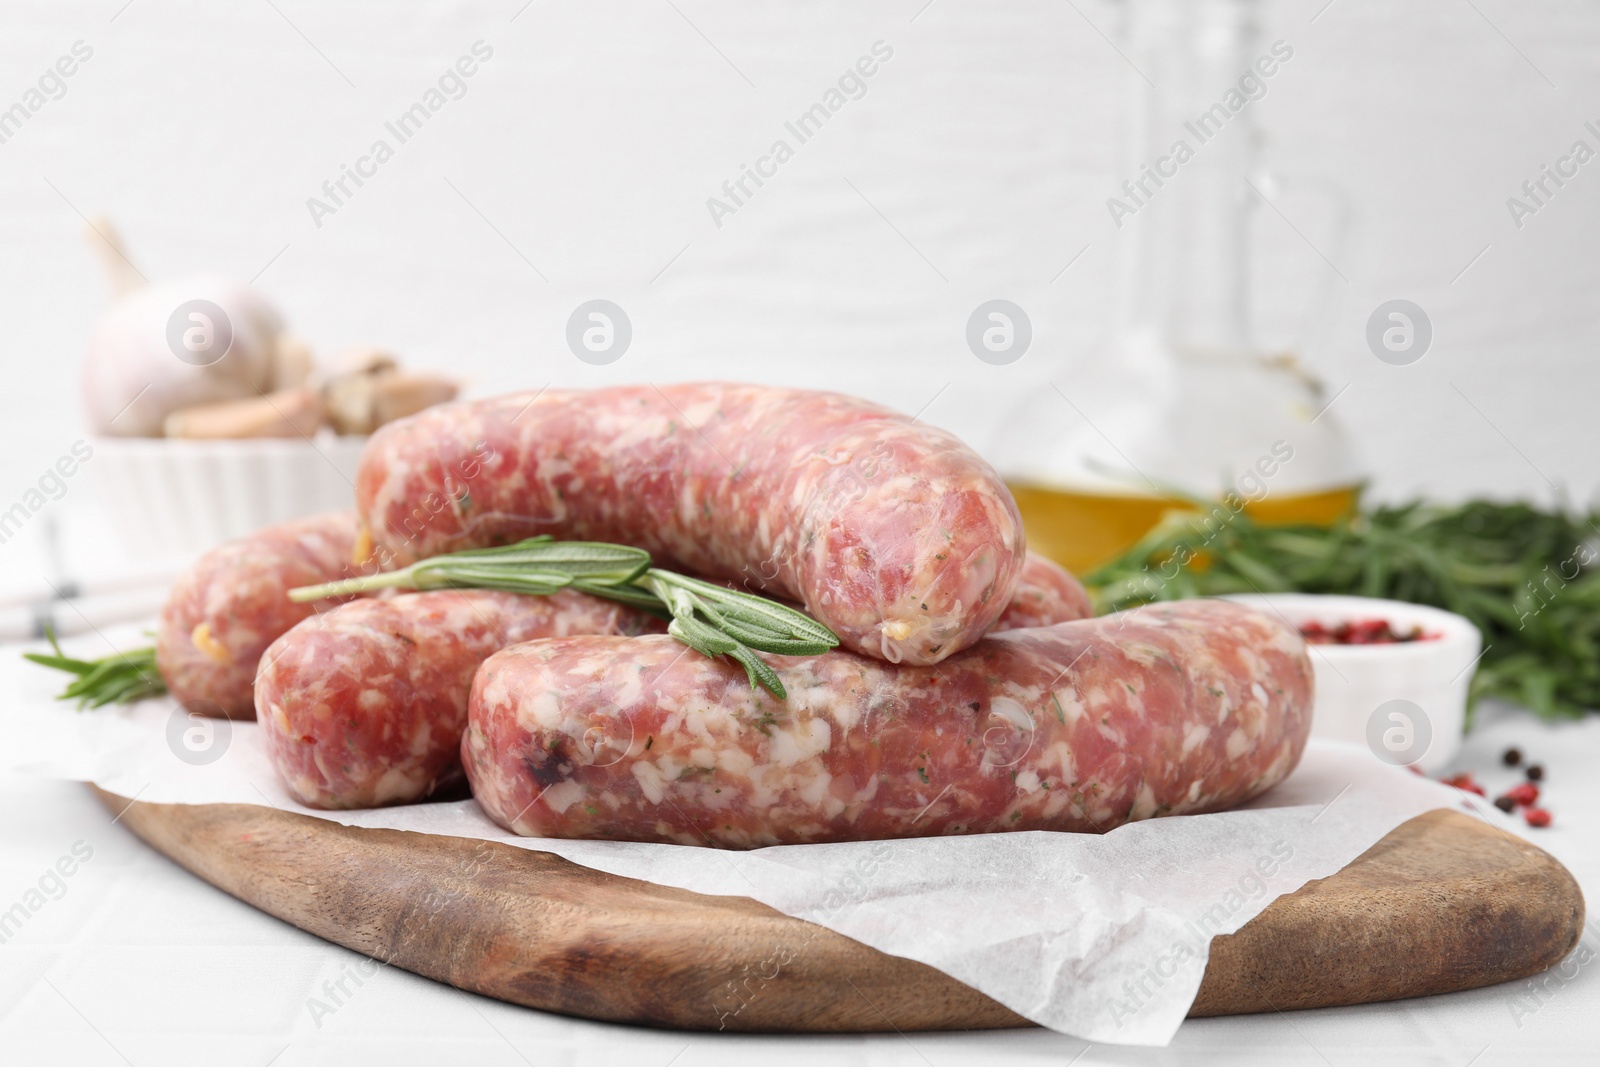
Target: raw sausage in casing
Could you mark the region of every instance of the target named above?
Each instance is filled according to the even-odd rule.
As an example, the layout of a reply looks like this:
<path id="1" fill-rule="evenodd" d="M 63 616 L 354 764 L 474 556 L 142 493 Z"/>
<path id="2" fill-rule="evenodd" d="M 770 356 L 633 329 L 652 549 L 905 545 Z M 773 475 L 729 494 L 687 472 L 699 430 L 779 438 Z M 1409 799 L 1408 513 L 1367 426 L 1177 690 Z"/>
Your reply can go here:
<path id="1" fill-rule="evenodd" d="M 700 843 L 731 847 L 1026 830 L 1103 831 L 1139 818 L 1220 810 L 1255 796 L 1284 778 L 1300 758 L 1310 727 L 1312 674 L 1300 634 L 1273 617 L 1224 600 L 1164 603 L 1090 620 L 1000 633 L 935 667 L 896 667 L 838 650 L 816 657 L 770 658 L 790 695 L 785 703 L 751 687 L 738 667 L 689 653 L 667 637 L 565 639 L 529 642 L 487 659 L 474 681 L 462 759 L 476 799 L 494 820 L 522 835 Z"/>
<path id="2" fill-rule="evenodd" d="M 1048 558 L 1028 552 L 1010 603 L 990 632 L 1037 627 L 1092 617 L 1094 613 L 1089 595 L 1079 580 L 1068 571 Z"/>
<path id="3" fill-rule="evenodd" d="M 363 453 L 357 480 L 357 506 L 376 543 L 399 563 L 460 549 L 512 542 L 537 534 L 629 544 L 648 550 L 662 566 L 731 580 L 795 600 L 839 635 L 845 647 L 891 662 L 935 663 L 979 639 L 1008 604 L 1024 557 L 1024 531 L 1013 498 L 990 466 L 951 435 L 874 404 L 839 394 L 743 385 L 708 383 L 527 394 L 435 407 L 379 429 Z"/>
<path id="4" fill-rule="evenodd" d="M 247 719 L 253 715 L 252 683 L 260 657 L 269 644 L 298 622 L 330 606 L 331 602 L 295 603 L 286 598 L 288 589 L 351 577 L 359 527 L 354 514 L 346 511 L 284 522 L 224 544 L 205 553 L 173 586 L 160 616 L 156 643 L 158 668 L 173 697 L 193 713 Z"/>

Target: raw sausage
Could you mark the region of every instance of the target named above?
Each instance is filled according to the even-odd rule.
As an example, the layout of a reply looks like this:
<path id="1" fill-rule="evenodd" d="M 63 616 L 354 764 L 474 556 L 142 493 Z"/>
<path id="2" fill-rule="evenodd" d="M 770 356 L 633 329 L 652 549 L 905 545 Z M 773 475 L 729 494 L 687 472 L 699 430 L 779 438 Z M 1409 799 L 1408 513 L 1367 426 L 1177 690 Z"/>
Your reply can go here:
<path id="1" fill-rule="evenodd" d="M 253 714 L 252 682 L 263 651 L 275 639 L 303 619 L 332 605 L 332 601 L 300 604 L 289 601 L 286 594 L 291 588 L 353 576 L 359 528 L 353 511 L 315 516 L 274 525 L 206 552 L 173 586 L 159 618 L 156 646 L 158 669 L 175 699 L 191 711 L 210 716 L 249 719 Z"/>
<path id="2" fill-rule="evenodd" d="M 659 565 L 737 581 L 801 602 L 851 649 L 891 662 L 934 663 L 973 643 L 989 630 L 1010 599 L 1025 553 L 1024 533 L 1014 500 L 992 468 L 952 435 L 868 402 L 838 394 L 731 384 L 709 383 L 526 394 L 436 407 L 379 429 L 363 453 L 357 480 L 357 507 L 376 544 L 397 563 L 466 548 L 512 542 L 536 534 L 631 544 L 650 551 Z"/>
<path id="3" fill-rule="evenodd" d="M 790 695 L 785 703 L 749 686 L 738 668 L 682 652 L 669 638 L 577 638 L 521 644 L 487 659 L 474 682 L 462 758 L 476 798 L 493 820 L 522 835 L 658 841 L 731 847 L 1023 830 L 1104 831 L 1131 820 L 1229 808 L 1280 782 L 1299 761 L 1310 727 L 1312 673 L 1301 636 L 1273 617 L 1221 600 L 1152 605 L 1103 618 L 1001 633 L 936 667 L 894 667 L 841 651 L 808 658 L 771 658 Z"/>
<path id="4" fill-rule="evenodd" d="M 1226 809 L 1283 780 L 1300 758 L 1310 727 L 1312 676 L 1303 639 L 1279 619 L 1230 602 L 1206 600 L 1159 604 L 1100 618 L 998 634 L 935 667 L 896 667 L 841 651 L 808 658 L 771 658 L 790 695 L 785 703 L 749 686 L 739 668 L 683 652 L 669 637 L 575 638 L 531 642 L 499 652 L 485 662 L 474 681 L 462 759 L 476 799 L 494 821 L 522 835 L 656 841 L 747 849 L 768 845 L 1022 830 L 1105 831 L 1134 819 Z"/>
<path id="5" fill-rule="evenodd" d="M 637 609 L 569 591 L 541 598 L 486 590 L 442 590 L 351 602 L 293 627 L 266 649 L 255 684 L 255 706 L 270 759 L 290 794 L 307 806 L 325 809 L 364 808 L 417 801 L 460 779 L 459 751 L 472 676 L 483 660 L 496 650 L 530 639 L 581 634 L 636 634 L 664 632 L 665 622 Z"/>
<path id="6" fill-rule="evenodd" d="M 1017 587 L 1009 604 L 990 632 L 1037 627 L 1092 617 L 1094 613 L 1089 595 L 1079 580 L 1064 568 L 1045 557 L 1029 552 L 1019 576 Z"/>
<path id="7" fill-rule="evenodd" d="M 579 634 L 661 633 L 665 623 L 651 615 L 568 591 L 548 599 L 482 591 L 437 591 L 347 604 L 298 625 L 276 641 L 262 658 L 256 685 L 256 705 L 270 759 L 293 796 L 307 806 L 325 809 L 366 807 L 420 800 L 459 777 L 459 755 L 468 693 L 475 668 L 494 651 L 528 639 Z M 1023 617 L 1052 622 L 1084 617 L 1088 599 L 1074 578 L 1052 563 L 1030 555 L 1012 603 L 996 627 Z"/>

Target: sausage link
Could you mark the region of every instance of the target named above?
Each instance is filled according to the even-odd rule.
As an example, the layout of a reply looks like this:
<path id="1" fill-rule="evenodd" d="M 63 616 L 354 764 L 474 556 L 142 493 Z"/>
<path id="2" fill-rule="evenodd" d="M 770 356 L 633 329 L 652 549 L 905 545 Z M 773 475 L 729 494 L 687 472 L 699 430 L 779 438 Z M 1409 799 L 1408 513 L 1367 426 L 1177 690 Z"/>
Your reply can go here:
<path id="1" fill-rule="evenodd" d="M 1019 576 L 1018 583 L 1010 603 L 990 632 L 1040 627 L 1092 617 L 1094 613 L 1090 597 L 1081 582 L 1067 570 L 1048 558 L 1029 552 Z"/>
<path id="2" fill-rule="evenodd" d="M 222 545 L 204 554 L 173 586 L 160 615 L 156 643 L 157 666 L 172 696 L 191 711 L 212 716 L 247 719 L 253 716 L 252 682 L 262 653 L 273 640 L 318 610 L 319 604 L 295 604 L 285 595 L 290 588 L 335 580 L 353 574 L 359 527 L 354 512 L 345 511 L 284 522 Z"/>
<path id="3" fill-rule="evenodd" d="M 785 703 L 749 686 L 738 667 L 683 652 L 669 637 L 577 638 L 529 642 L 490 656 L 474 680 L 462 759 L 476 799 L 497 823 L 523 835 L 675 842 L 733 848 L 1018 830 L 1105 831 L 1132 820 L 1223 809 L 1247 800 L 1282 780 L 1297 763 L 1309 732 L 1313 679 L 1303 640 L 1275 618 L 1226 601 L 1163 603 L 1101 618 L 997 634 L 936 667 L 895 667 L 841 651 L 809 658 L 771 658 L 790 695 Z"/>
<path id="4" fill-rule="evenodd" d="M 662 565 L 744 583 L 801 602 L 851 649 L 891 662 L 935 663 L 981 638 L 1007 605 L 1023 563 L 1025 540 L 1015 501 L 990 466 L 950 434 L 873 404 L 840 394 L 710 383 L 526 394 L 436 407 L 385 426 L 374 435 L 363 454 L 357 480 L 357 506 L 375 541 L 396 563 L 540 534 L 625 543 L 647 549 Z"/>

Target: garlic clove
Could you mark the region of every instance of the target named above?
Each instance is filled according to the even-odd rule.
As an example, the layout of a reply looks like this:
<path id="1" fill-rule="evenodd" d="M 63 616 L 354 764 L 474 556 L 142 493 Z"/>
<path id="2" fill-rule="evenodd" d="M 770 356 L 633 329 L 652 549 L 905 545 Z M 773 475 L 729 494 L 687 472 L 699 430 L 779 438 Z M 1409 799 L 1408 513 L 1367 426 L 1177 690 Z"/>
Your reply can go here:
<path id="1" fill-rule="evenodd" d="M 324 408 L 330 425 L 340 435 L 363 435 L 371 432 L 376 426 L 374 412 L 374 377 L 368 373 L 356 372 L 341 375 L 330 380 L 323 385 L 321 393 Z"/>
<path id="2" fill-rule="evenodd" d="M 283 390 L 308 385 L 316 369 L 310 347 L 298 337 L 285 333 L 277 336 L 274 340 L 271 359 L 271 389 Z"/>
<path id="3" fill-rule="evenodd" d="M 323 420 L 322 404 L 316 390 L 302 386 L 252 398 L 188 407 L 168 415 L 163 425 L 167 437 L 194 439 L 300 438 L 314 434 Z"/>
<path id="4" fill-rule="evenodd" d="M 364 348 L 350 351 L 338 361 L 343 370 L 322 385 L 322 398 L 329 423 L 339 434 L 360 435 L 371 433 L 385 423 L 414 413 L 432 405 L 454 399 L 460 392 L 459 383 L 441 376 L 402 371 L 394 357 L 382 349 Z"/>
<path id="5" fill-rule="evenodd" d="M 414 414 L 428 407 L 454 400 L 460 391 L 459 383 L 441 376 L 400 371 L 377 377 L 373 406 L 377 426 Z"/>
<path id="6" fill-rule="evenodd" d="M 360 374 L 371 374 L 396 370 L 400 367 L 397 358 L 390 352 L 381 348 L 368 346 L 349 349 L 335 357 L 336 375 L 340 376 Z"/>

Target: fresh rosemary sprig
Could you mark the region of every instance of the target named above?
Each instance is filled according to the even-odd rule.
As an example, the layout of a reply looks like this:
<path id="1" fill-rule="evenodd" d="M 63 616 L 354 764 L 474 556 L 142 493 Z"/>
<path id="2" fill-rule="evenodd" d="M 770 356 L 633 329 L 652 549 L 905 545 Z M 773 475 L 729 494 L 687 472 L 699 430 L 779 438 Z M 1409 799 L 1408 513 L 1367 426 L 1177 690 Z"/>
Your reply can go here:
<path id="1" fill-rule="evenodd" d="M 23 653 L 24 658 L 44 666 L 68 672 L 77 676 L 56 699 L 77 700 L 79 710 L 113 704 L 129 703 L 166 692 L 166 685 L 156 665 L 154 647 L 146 647 L 115 654 L 96 660 L 84 660 L 66 656 L 60 648 L 52 629 L 46 633 L 55 654 Z"/>
<path id="2" fill-rule="evenodd" d="M 427 558 L 402 569 L 289 590 L 289 598 L 297 603 L 393 588 L 424 590 L 447 588 L 485 588 L 531 595 L 549 595 L 569 586 L 593 593 L 592 588 L 625 587 L 645 574 L 652 562 L 648 553 L 636 548 L 597 542 L 555 542 L 550 535 L 540 535 L 509 546 L 468 550 Z M 648 596 L 639 606 L 660 608 L 660 600 Z"/>
<path id="3" fill-rule="evenodd" d="M 1211 504 L 1172 513 L 1133 548 L 1084 577 L 1101 611 L 1119 610 L 1142 602 L 1234 593 L 1290 591 L 1382 597 L 1435 606 L 1466 616 L 1483 632 L 1484 652 L 1472 683 L 1471 698 L 1495 697 L 1526 706 L 1545 717 L 1573 717 L 1600 706 L 1600 557 L 1600 513 L 1580 514 L 1481 500 L 1453 507 L 1414 502 L 1364 510 L 1327 528 L 1310 525 L 1263 525 L 1241 512 L 1222 521 L 1204 521 Z"/>
<path id="4" fill-rule="evenodd" d="M 634 586 L 650 591 L 670 612 L 669 635 L 710 658 L 724 653 L 744 667 L 751 686 L 759 685 L 783 700 L 787 694 L 777 674 L 751 650 L 784 655 L 817 655 L 837 646 L 840 640 L 832 631 L 797 611 L 770 600 L 652 567 Z"/>
<path id="5" fill-rule="evenodd" d="M 742 666 L 752 687 L 759 686 L 783 700 L 787 694 L 778 676 L 755 652 L 785 655 L 816 655 L 838 646 L 839 638 L 830 630 L 801 613 L 777 602 L 650 566 L 650 554 L 636 548 L 605 543 L 555 541 L 544 534 L 507 547 L 471 550 L 433 557 L 399 570 L 290 590 L 290 599 L 300 602 L 393 588 L 424 590 L 448 588 L 486 588 L 532 595 L 548 595 L 567 588 L 639 607 L 671 620 L 667 630 L 676 640 L 711 658 L 724 654 Z"/>

